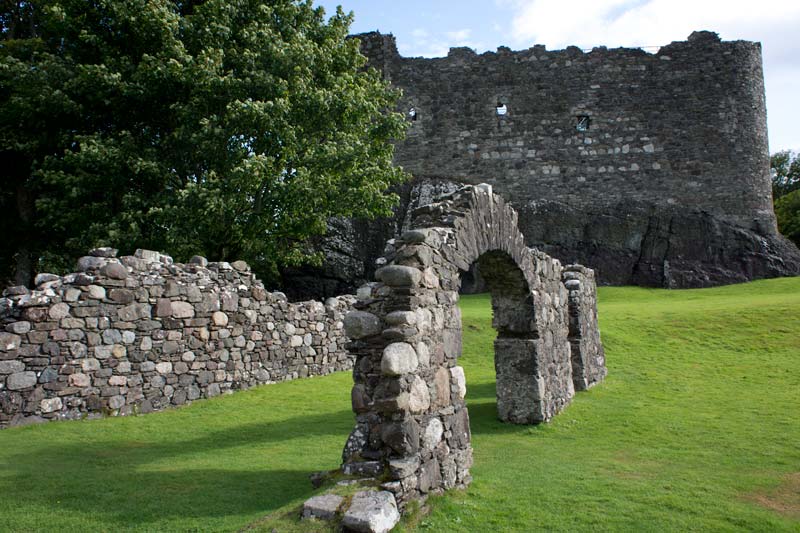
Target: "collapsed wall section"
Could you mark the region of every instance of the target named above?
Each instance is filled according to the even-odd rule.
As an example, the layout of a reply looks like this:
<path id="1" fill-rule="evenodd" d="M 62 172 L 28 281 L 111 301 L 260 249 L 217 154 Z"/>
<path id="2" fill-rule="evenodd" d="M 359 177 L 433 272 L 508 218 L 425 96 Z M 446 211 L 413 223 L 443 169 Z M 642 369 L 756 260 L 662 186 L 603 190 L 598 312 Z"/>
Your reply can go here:
<path id="1" fill-rule="evenodd" d="M 354 298 L 346 296 L 327 300 L 290 303 L 282 293 L 266 291 L 243 261 L 211 263 L 198 256 L 188 264 L 175 264 L 169 256 L 145 250 L 117 259 L 114 250 L 99 248 L 77 262 L 79 272 L 62 277 L 40 273 L 34 292 L 20 286 L 6 289 L 0 302 L 0 427 L 49 420 L 143 413 L 262 384 L 324 374 L 352 368 L 352 358 L 345 349 L 347 341 L 342 321 Z"/>

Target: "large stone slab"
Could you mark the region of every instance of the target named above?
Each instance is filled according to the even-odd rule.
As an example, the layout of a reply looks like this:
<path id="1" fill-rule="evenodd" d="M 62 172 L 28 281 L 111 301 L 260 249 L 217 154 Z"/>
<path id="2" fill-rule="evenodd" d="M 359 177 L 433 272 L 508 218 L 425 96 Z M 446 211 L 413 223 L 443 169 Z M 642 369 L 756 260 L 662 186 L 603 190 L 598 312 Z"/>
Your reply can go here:
<path id="1" fill-rule="evenodd" d="M 329 520 L 335 517 L 344 500 L 342 496 L 331 494 L 322 494 L 309 499 L 303 504 L 302 518 L 307 519 L 314 518 L 324 520 Z"/>
<path id="2" fill-rule="evenodd" d="M 391 530 L 400 520 L 400 516 L 394 495 L 387 491 L 363 491 L 355 494 L 350 506 L 343 516 L 342 524 L 354 531 L 361 533 L 385 533 Z"/>

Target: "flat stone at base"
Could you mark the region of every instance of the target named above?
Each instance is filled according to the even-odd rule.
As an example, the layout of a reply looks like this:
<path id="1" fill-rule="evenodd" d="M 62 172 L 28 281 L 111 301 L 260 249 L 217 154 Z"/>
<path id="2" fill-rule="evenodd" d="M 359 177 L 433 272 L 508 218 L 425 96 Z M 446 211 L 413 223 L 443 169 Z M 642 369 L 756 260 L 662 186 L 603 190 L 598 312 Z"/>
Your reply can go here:
<path id="1" fill-rule="evenodd" d="M 400 520 L 400 516 L 394 495 L 387 491 L 363 491 L 355 494 L 349 508 L 344 514 L 342 524 L 346 527 L 361 533 L 385 533 L 391 530 Z"/>
<path id="2" fill-rule="evenodd" d="M 328 520 L 334 518 L 344 499 L 343 497 L 333 494 L 323 494 L 309 499 L 304 503 L 302 517 L 304 519 L 315 518 L 323 520 Z"/>

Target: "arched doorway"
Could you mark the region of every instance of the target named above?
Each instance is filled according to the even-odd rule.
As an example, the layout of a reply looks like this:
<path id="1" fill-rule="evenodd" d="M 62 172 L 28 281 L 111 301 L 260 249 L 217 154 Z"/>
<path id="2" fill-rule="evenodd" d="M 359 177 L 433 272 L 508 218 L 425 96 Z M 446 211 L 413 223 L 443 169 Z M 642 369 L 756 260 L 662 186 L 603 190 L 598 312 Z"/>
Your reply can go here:
<path id="1" fill-rule="evenodd" d="M 376 273 L 377 281 L 360 289 L 356 309 L 344 318 L 351 351 L 356 356 L 352 402 L 357 421 L 343 452 L 344 471 L 388 480 L 381 486 L 393 492 L 400 504 L 419 495 L 469 484 L 472 453 L 464 371 L 457 363 L 461 352 L 461 320 L 458 305 L 459 275 L 476 261 L 492 294 L 493 323 L 499 334 L 495 342 L 498 417 L 512 423 L 537 423 L 549 420 L 569 403 L 576 389 L 586 388 L 606 375 L 597 326 L 593 272 L 580 266 L 562 267 L 559 261 L 526 246 L 517 226 L 517 213 L 486 185 L 464 187 L 414 211 L 411 228 L 396 241 L 385 266 Z"/>

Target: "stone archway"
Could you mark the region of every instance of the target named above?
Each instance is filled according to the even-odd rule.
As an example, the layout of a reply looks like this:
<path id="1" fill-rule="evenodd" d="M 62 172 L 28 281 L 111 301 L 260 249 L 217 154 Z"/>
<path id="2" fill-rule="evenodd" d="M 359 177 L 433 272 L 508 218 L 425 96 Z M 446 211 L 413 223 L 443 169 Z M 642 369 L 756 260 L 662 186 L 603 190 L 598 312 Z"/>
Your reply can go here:
<path id="1" fill-rule="evenodd" d="M 400 504 L 424 494 L 469 484 L 472 453 L 464 371 L 457 363 L 461 352 L 461 319 L 458 304 L 459 274 L 477 261 L 492 294 L 493 324 L 499 333 L 495 343 L 498 417 L 511 423 L 537 423 L 549 420 L 569 403 L 576 389 L 588 388 L 605 376 L 604 358 L 596 320 L 594 272 L 578 265 L 562 267 L 559 261 L 526 246 L 517 225 L 517 213 L 486 185 L 464 187 L 414 211 L 411 228 L 388 249 L 387 264 L 376 272 L 377 281 L 360 288 L 356 308 L 344 318 L 350 342 L 349 349 L 356 357 L 351 401 L 358 421 L 345 446 L 342 459 L 344 472 L 384 479 L 383 488 L 392 492 Z"/>

